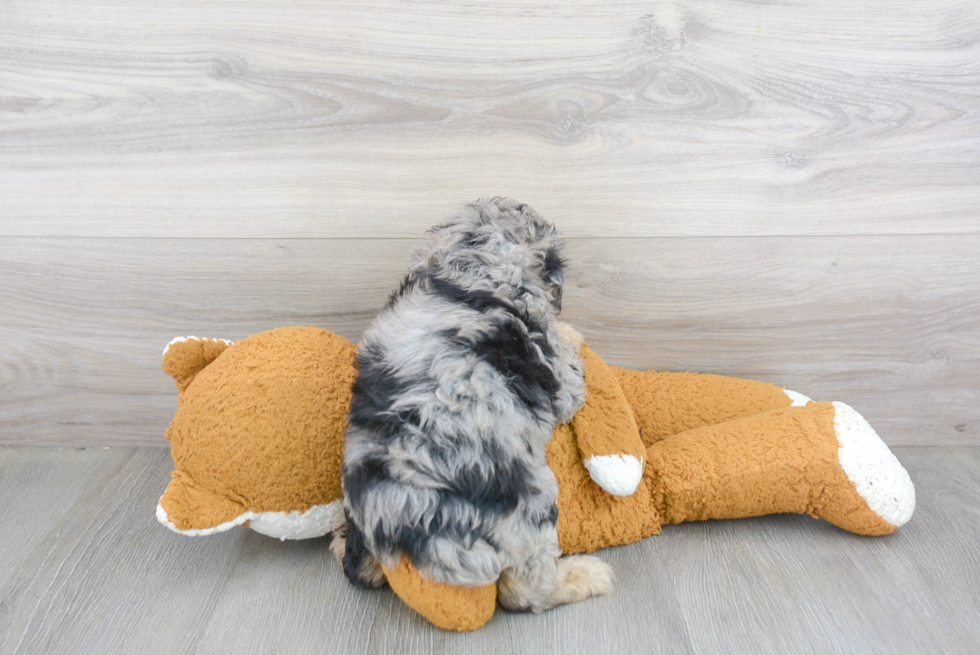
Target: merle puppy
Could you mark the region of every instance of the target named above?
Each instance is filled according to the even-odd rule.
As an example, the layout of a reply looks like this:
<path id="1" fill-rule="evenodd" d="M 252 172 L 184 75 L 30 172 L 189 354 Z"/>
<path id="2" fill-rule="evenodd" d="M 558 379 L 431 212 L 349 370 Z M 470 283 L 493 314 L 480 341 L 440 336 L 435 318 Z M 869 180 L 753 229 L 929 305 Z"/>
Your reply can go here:
<path id="1" fill-rule="evenodd" d="M 539 611 L 611 591 L 611 569 L 597 558 L 585 556 L 561 558 L 557 534 L 557 482 L 546 461 L 545 448 L 557 423 L 569 421 L 585 400 L 579 333 L 555 320 L 561 305 L 563 267 L 556 230 L 529 207 L 509 199 L 495 198 L 468 204 L 449 222 L 432 229 L 427 243 L 415 253 L 407 277 L 365 334 L 358 353 L 343 468 L 346 539 L 337 538 L 332 545 L 349 579 L 356 584 L 379 587 L 385 581 L 378 562 L 394 568 L 405 554 L 427 579 L 464 586 L 479 586 L 499 581 L 499 600 L 506 609 Z"/>

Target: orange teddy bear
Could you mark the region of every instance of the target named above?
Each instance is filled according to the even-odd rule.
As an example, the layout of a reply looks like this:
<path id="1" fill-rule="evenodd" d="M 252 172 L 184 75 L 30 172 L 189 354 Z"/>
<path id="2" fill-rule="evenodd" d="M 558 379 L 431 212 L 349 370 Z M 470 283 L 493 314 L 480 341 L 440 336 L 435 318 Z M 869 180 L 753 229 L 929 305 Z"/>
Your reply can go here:
<path id="1" fill-rule="evenodd" d="M 558 426 L 547 451 L 548 461 L 559 483 L 558 537 L 566 555 L 629 543 L 660 532 L 662 525 L 695 520 L 734 518 L 785 512 L 806 513 L 862 535 L 887 535 L 910 519 L 915 504 L 914 488 L 906 471 L 859 413 L 841 402 L 817 402 L 770 384 L 714 375 L 642 372 L 607 365 L 585 345 L 587 401 L 569 425 Z M 173 340 L 164 353 L 163 369 L 175 379 L 179 392 L 177 412 L 167 433 L 175 465 L 173 477 L 158 506 L 157 518 L 182 535 L 206 535 L 241 525 L 284 540 L 324 535 L 343 525 L 341 467 L 347 411 L 354 379 L 355 346 L 338 335 L 313 327 L 286 327 L 254 335 L 237 343 L 193 338 Z M 496 587 L 464 588 L 427 581 L 405 559 L 397 569 L 384 569 L 390 585 L 401 598 L 439 628 L 474 630 L 491 618 L 496 606 Z"/>

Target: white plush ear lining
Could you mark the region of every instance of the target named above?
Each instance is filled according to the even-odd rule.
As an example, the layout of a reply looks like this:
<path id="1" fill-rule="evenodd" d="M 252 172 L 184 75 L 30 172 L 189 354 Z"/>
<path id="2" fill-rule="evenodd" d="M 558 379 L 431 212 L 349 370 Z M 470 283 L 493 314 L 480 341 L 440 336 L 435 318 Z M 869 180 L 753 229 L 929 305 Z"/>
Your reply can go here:
<path id="1" fill-rule="evenodd" d="M 642 478 L 643 472 L 643 458 L 638 459 L 631 454 L 608 455 L 594 456 L 585 460 L 584 464 L 594 482 L 610 494 L 617 496 L 630 496 L 636 491 Z"/>

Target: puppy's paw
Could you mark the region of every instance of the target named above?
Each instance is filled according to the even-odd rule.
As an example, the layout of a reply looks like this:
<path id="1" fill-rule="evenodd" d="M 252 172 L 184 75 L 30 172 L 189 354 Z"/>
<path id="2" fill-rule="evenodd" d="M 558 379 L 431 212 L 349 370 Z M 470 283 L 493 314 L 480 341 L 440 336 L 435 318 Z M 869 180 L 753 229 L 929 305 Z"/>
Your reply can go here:
<path id="1" fill-rule="evenodd" d="M 346 548 L 346 539 L 342 528 L 333 534 L 329 545 L 329 549 L 331 552 L 338 565 L 343 569 L 343 561 Z"/>
<path id="2" fill-rule="evenodd" d="M 365 554 L 356 567 L 356 584 L 368 587 L 375 588 L 383 586 L 387 581 L 380 563 L 372 556 Z M 332 532 L 329 547 L 330 551 L 341 570 L 345 569 L 344 561 L 346 550 L 346 525 Z"/>
<path id="3" fill-rule="evenodd" d="M 379 588 L 385 585 L 387 582 L 382 566 L 373 556 L 367 556 L 362 561 L 358 571 L 358 575 L 361 582 L 365 587 L 372 588 Z"/>
<path id="4" fill-rule="evenodd" d="M 556 321 L 555 327 L 558 337 L 562 343 L 572 347 L 577 353 L 584 344 L 584 338 L 578 330 L 568 323 L 563 321 Z"/>
<path id="5" fill-rule="evenodd" d="M 556 604 L 564 604 L 582 601 L 592 596 L 607 595 L 613 591 L 613 572 L 611 567 L 601 560 L 592 556 L 578 555 L 561 558 L 557 563 L 556 586 L 554 600 Z"/>

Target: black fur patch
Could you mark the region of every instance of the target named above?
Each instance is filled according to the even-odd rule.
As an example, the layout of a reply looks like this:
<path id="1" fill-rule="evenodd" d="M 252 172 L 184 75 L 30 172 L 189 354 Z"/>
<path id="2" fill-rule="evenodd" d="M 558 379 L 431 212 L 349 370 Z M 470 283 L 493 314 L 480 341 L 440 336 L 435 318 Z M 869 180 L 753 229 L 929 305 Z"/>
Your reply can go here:
<path id="1" fill-rule="evenodd" d="M 543 333 L 543 329 L 531 322 L 527 314 L 489 292 L 478 290 L 466 290 L 453 283 L 437 278 L 431 278 L 432 289 L 439 295 L 453 303 L 463 305 L 482 313 L 489 309 L 502 308 L 518 320 L 502 323 L 496 333 L 470 345 L 476 354 L 502 374 L 514 392 L 528 408 L 540 410 L 550 406 L 552 398 L 559 388 L 559 383 L 551 369 L 542 361 L 534 346 L 547 358 L 554 357 L 554 350 Z M 455 337 L 450 330 L 442 334 L 451 340 Z"/>
<path id="2" fill-rule="evenodd" d="M 368 488 L 390 481 L 384 462 L 376 457 L 365 457 L 352 466 L 345 466 L 343 470 L 343 485 L 344 491 L 352 505 L 360 506 L 365 492 Z"/>
<path id="3" fill-rule="evenodd" d="M 558 518 L 558 507 L 556 503 L 549 509 L 549 514 L 545 516 L 540 518 L 538 522 L 537 527 L 542 527 L 546 525 L 556 525 Z"/>
<path id="4" fill-rule="evenodd" d="M 432 276 L 429 280 L 432 288 L 438 295 L 455 304 L 460 304 L 481 313 L 491 309 L 502 309 L 519 319 L 526 322 L 528 318 L 527 314 L 490 292 L 481 290 L 467 290 L 451 282 Z"/>
<path id="5" fill-rule="evenodd" d="M 488 235 L 477 232 L 468 232 L 463 239 L 463 243 L 467 248 L 474 249 L 478 249 L 486 246 L 488 239 Z"/>
<path id="6" fill-rule="evenodd" d="M 462 522 L 459 517 L 462 512 L 460 505 L 465 504 L 465 500 L 448 492 L 439 492 L 439 499 L 434 515 L 428 524 L 402 524 L 392 527 L 381 524 L 376 527 L 373 534 L 375 544 L 381 551 L 406 553 L 415 567 L 424 567 L 428 562 L 428 556 L 431 552 L 430 541 L 436 538 L 444 538 L 462 545 L 468 549 L 480 538 L 488 519 L 497 518 L 479 511 L 477 519 L 469 523 Z"/>
<path id="7" fill-rule="evenodd" d="M 349 514 L 345 509 L 346 527 L 346 538 L 345 551 L 343 559 L 343 567 L 345 575 L 352 584 L 362 587 L 373 588 L 370 584 L 360 578 L 359 572 L 364 561 L 369 555 L 362 532 L 351 519 Z"/>
<path id="8" fill-rule="evenodd" d="M 486 442 L 483 447 L 484 454 L 493 464 L 493 468 L 463 467 L 448 481 L 449 493 L 453 494 L 478 510 L 481 515 L 496 516 L 507 514 L 516 508 L 519 498 L 527 497 L 536 491 L 528 483 L 530 473 L 524 464 L 519 461 L 504 459 L 498 445 L 491 442 Z"/>
<path id="9" fill-rule="evenodd" d="M 481 290 L 466 290 L 454 283 L 435 277 L 430 277 L 429 282 L 433 291 L 447 300 L 456 304 L 461 304 L 479 312 L 483 313 L 491 309 L 503 309 L 527 326 L 528 331 L 532 333 L 543 333 L 545 328 L 532 319 L 526 312 L 490 292 Z M 549 350 L 545 353 L 550 356 L 552 352 L 548 346 Z"/>
<path id="10" fill-rule="evenodd" d="M 424 566 L 424 556 L 429 541 L 433 536 L 421 525 L 398 525 L 393 533 L 383 524 L 379 524 L 374 530 L 374 542 L 376 547 L 382 551 L 389 552 L 401 552 L 407 555 L 415 567 Z"/>
<path id="11" fill-rule="evenodd" d="M 561 312 L 564 277 L 563 272 L 565 263 L 556 247 L 548 250 L 544 263 L 544 268 L 542 274 L 543 279 L 552 285 L 553 295 L 553 305 L 557 311 Z"/>
<path id="12" fill-rule="evenodd" d="M 416 566 L 424 566 L 429 549 L 429 539 L 443 537 L 469 548 L 480 538 L 486 523 L 514 511 L 521 499 L 541 492 L 529 483 L 530 473 L 522 462 L 506 459 L 499 446 L 488 441 L 484 446 L 484 455 L 494 464 L 492 468 L 464 467 L 446 481 L 446 488 L 438 491 L 438 500 L 431 521 L 427 524 L 390 526 L 378 525 L 373 532 L 375 546 L 382 551 L 405 552 Z M 376 461 L 365 467 L 360 467 L 345 479 L 345 488 L 351 501 L 356 504 L 366 489 L 380 483 L 398 484 L 385 473 L 381 462 Z M 468 514 L 476 509 L 476 520 L 468 524 L 458 520 L 461 515 Z M 552 519 L 546 518 L 538 522 L 543 525 Z M 500 546 L 487 541 L 496 550 Z"/>
<path id="13" fill-rule="evenodd" d="M 557 248 L 552 248 L 548 250 L 545 258 L 543 275 L 544 279 L 554 282 L 561 281 L 565 263 Z"/>
<path id="14" fill-rule="evenodd" d="M 417 279 L 410 275 L 407 275 L 401 282 L 398 288 L 392 291 L 386 304 L 386 308 L 391 308 L 396 302 L 400 298 L 405 295 L 407 291 L 416 286 Z"/>
<path id="15" fill-rule="evenodd" d="M 409 388 L 409 383 L 400 380 L 394 376 L 383 362 L 383 355 L 369 346 L 359 353 L 354 361 L 358 374 L 352 388 L 349 421 L 351 425 L 372 431 L 385 438 L 391 438 L 407 424 L 419 426 L 419 416 L 416 409 L 406 409 L 395 412 L 391 409 L 391 404 Z"/>
<path id="16" fill-rule="evenodd" d="M 512 322 L 501 324 L 496 333 L 487 336 L 473 344 L 473 350 L 478 356 L 496 369 L 505 379 L 508 385 L 518 398 L 531 410 L 551 410 L 551 402 L 560 385 L 553 372 L 541 358 L 534 346 L 541 348 L 546 356 L 551 356 L 551 347 L 543 337 L 534 341 L 517 325 Z"/>

